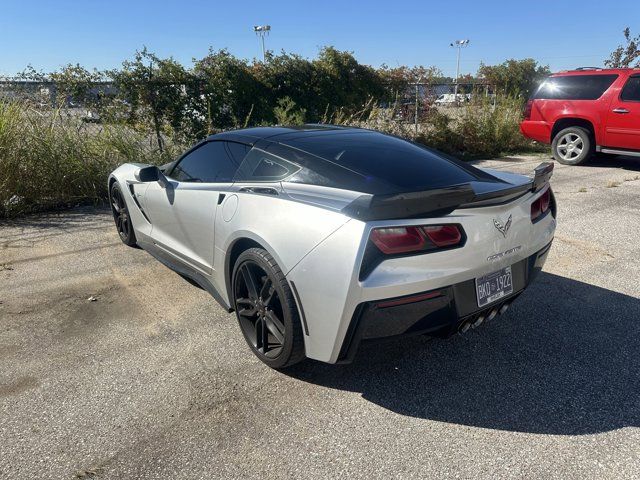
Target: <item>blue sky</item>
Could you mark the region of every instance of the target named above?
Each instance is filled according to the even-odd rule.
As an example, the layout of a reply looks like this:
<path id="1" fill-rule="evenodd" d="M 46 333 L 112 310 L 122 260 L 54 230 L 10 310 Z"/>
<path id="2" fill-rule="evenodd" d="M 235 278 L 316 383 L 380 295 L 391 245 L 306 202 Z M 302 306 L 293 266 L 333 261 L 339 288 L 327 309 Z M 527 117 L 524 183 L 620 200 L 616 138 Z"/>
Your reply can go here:
<path id="1" fill-rule="evenodd" d="M 340 49 L 353 51 L 361 62 L 373 65 L 436 65 L 449 75 L 455 74 L 455 53 L 448 44 L 455 39 L 470 38 L 471 44 L 462 54 L 461 71 L 475 73 L 481 60 L 492 65 L 510 58 L 533 57 L 555 70 L 584 66 L 599 65 L 622 40 L 622 31 L 627 25 L 640 34 L 640 1 L 547 1 L 527 2 L 515 0 L 502 2 L 484 1 L 379 1 L 355 2 L 327 0 L 313 1 L 209 1 L 89 0 L 1 0 L 0 10 L 0 74 L 11 74 L 21 70 L 28 64 L 47 71 L 68 63 L 76 63 L 100 69 L 115 67 L 144 45 L 161 56 L 172 56 L 190 66 L 192 58 L 205 55 L 209 47 L 226 48 L 239 57 L 252 58 L 260 55 L 259 43 L 252 30 L 254 24 L 271 24 L 273 30 L 267 41 L 267 48 L 276 51 L 285 50 L 313 58 L 322 45 L 333 45 Z"/>

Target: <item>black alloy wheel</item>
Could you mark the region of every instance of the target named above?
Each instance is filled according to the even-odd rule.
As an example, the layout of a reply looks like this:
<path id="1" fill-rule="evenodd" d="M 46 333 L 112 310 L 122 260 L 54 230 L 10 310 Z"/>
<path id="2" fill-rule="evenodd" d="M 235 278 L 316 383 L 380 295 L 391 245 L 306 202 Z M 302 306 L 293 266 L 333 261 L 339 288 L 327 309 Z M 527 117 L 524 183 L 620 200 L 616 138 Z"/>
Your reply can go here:
<path id="1" fill-rule="evenodd" d="M 274 260 L 264 249 L 252 248 L 242 253 L 236 262 L 233 275 L 234 305 L 241 330 L 247 342 L 256 356 L 265 363 L 274 368 L 283 368 L 304 359 L 304 344 L 297 309 L 290 289 L 284 276 Z"/>
<path id="2" fill-rule="evenodd" d="M 127 206 L 122 192 L 118 184 L 115 182 L 111 190 L 111 208 L 118 233 L 122 241 L 129 246 L 135 246 L 136 244 L 135 232 L 134 232 Z"/>

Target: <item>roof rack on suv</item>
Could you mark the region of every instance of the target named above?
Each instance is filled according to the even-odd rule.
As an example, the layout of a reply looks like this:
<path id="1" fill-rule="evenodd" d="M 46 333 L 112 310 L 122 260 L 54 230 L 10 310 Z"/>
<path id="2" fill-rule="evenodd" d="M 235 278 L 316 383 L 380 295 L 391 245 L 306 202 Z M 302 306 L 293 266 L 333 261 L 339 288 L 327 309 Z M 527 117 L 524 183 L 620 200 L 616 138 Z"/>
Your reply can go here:
<path id="1" fill-rule="evenodd" d="M 602 67 L 599 67 L 588 66 L 584 67 L 580 67 L 573 69 L 576 71 L 593 70 L 602 70 Z"/>

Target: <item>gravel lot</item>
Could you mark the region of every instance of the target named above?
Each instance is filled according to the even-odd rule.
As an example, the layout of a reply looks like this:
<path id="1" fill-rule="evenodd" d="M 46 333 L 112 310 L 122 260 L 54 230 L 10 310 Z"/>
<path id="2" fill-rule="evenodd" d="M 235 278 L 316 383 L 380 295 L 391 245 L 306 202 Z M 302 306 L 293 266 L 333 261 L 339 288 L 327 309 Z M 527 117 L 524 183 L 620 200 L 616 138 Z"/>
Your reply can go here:
<path id="1" fill-rule="evenodd" d="M 308 361 L 283 374 L 266 368 L 250 353 L 234 320 L 203 291 L 195 288 L 142 251 L 122 246 L 106 210 L 83 209 L 31 217 L 0 226 L 0 478 L 338 478 L 420 478 L 449 476 L 459 478 L 640 478 L 640 160 L 603 158 L 587 167 L 557 167 L 552 181 L 559 204 L 559 227 L 550 258 L 539 279 L 504 316 L 470 333 L 442 341 L 421 337 L 363 347 L 353 365 L 334 366 Z M 518 157 L 478 163 L 505 170 L 529 173 L 543 157 Z"/>

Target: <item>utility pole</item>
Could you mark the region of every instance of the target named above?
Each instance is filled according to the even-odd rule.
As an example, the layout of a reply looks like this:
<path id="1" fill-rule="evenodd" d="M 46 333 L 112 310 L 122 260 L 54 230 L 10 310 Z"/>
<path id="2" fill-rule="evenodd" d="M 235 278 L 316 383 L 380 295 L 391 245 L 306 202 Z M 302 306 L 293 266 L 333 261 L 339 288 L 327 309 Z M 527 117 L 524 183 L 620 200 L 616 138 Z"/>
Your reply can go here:
<path id="1" fill-rule="evenodd" d="M 463 40 L 457 40 L 450 44 L 451 47 L 457 48 L 457 60 L 456 75 L 454 96 L 456 103 L 458 100 L 458 83 L 460 67 L 460 56 L 462 48 L 468 46 L 470 41 L 468 38 Z"/>
<path id="2" fill-rule="evenodd" d="M 263 61 L 264 62 L 266 61 L 265 38 L 269 33 L 271 29 L 271 25 L 263 25 L 261 26 L 254 26 L 254 31 L 261 42 Z"/>
<path id="3" fill-rule="evenodd" d="M 414 124 L 415 134 L 417 135 L 418 131 L 419 109 L 419 87 L 420 83 L 423 79 L 422 75 L 421 77 L 417 79 L 415 86 L 415 109 Z"/>

